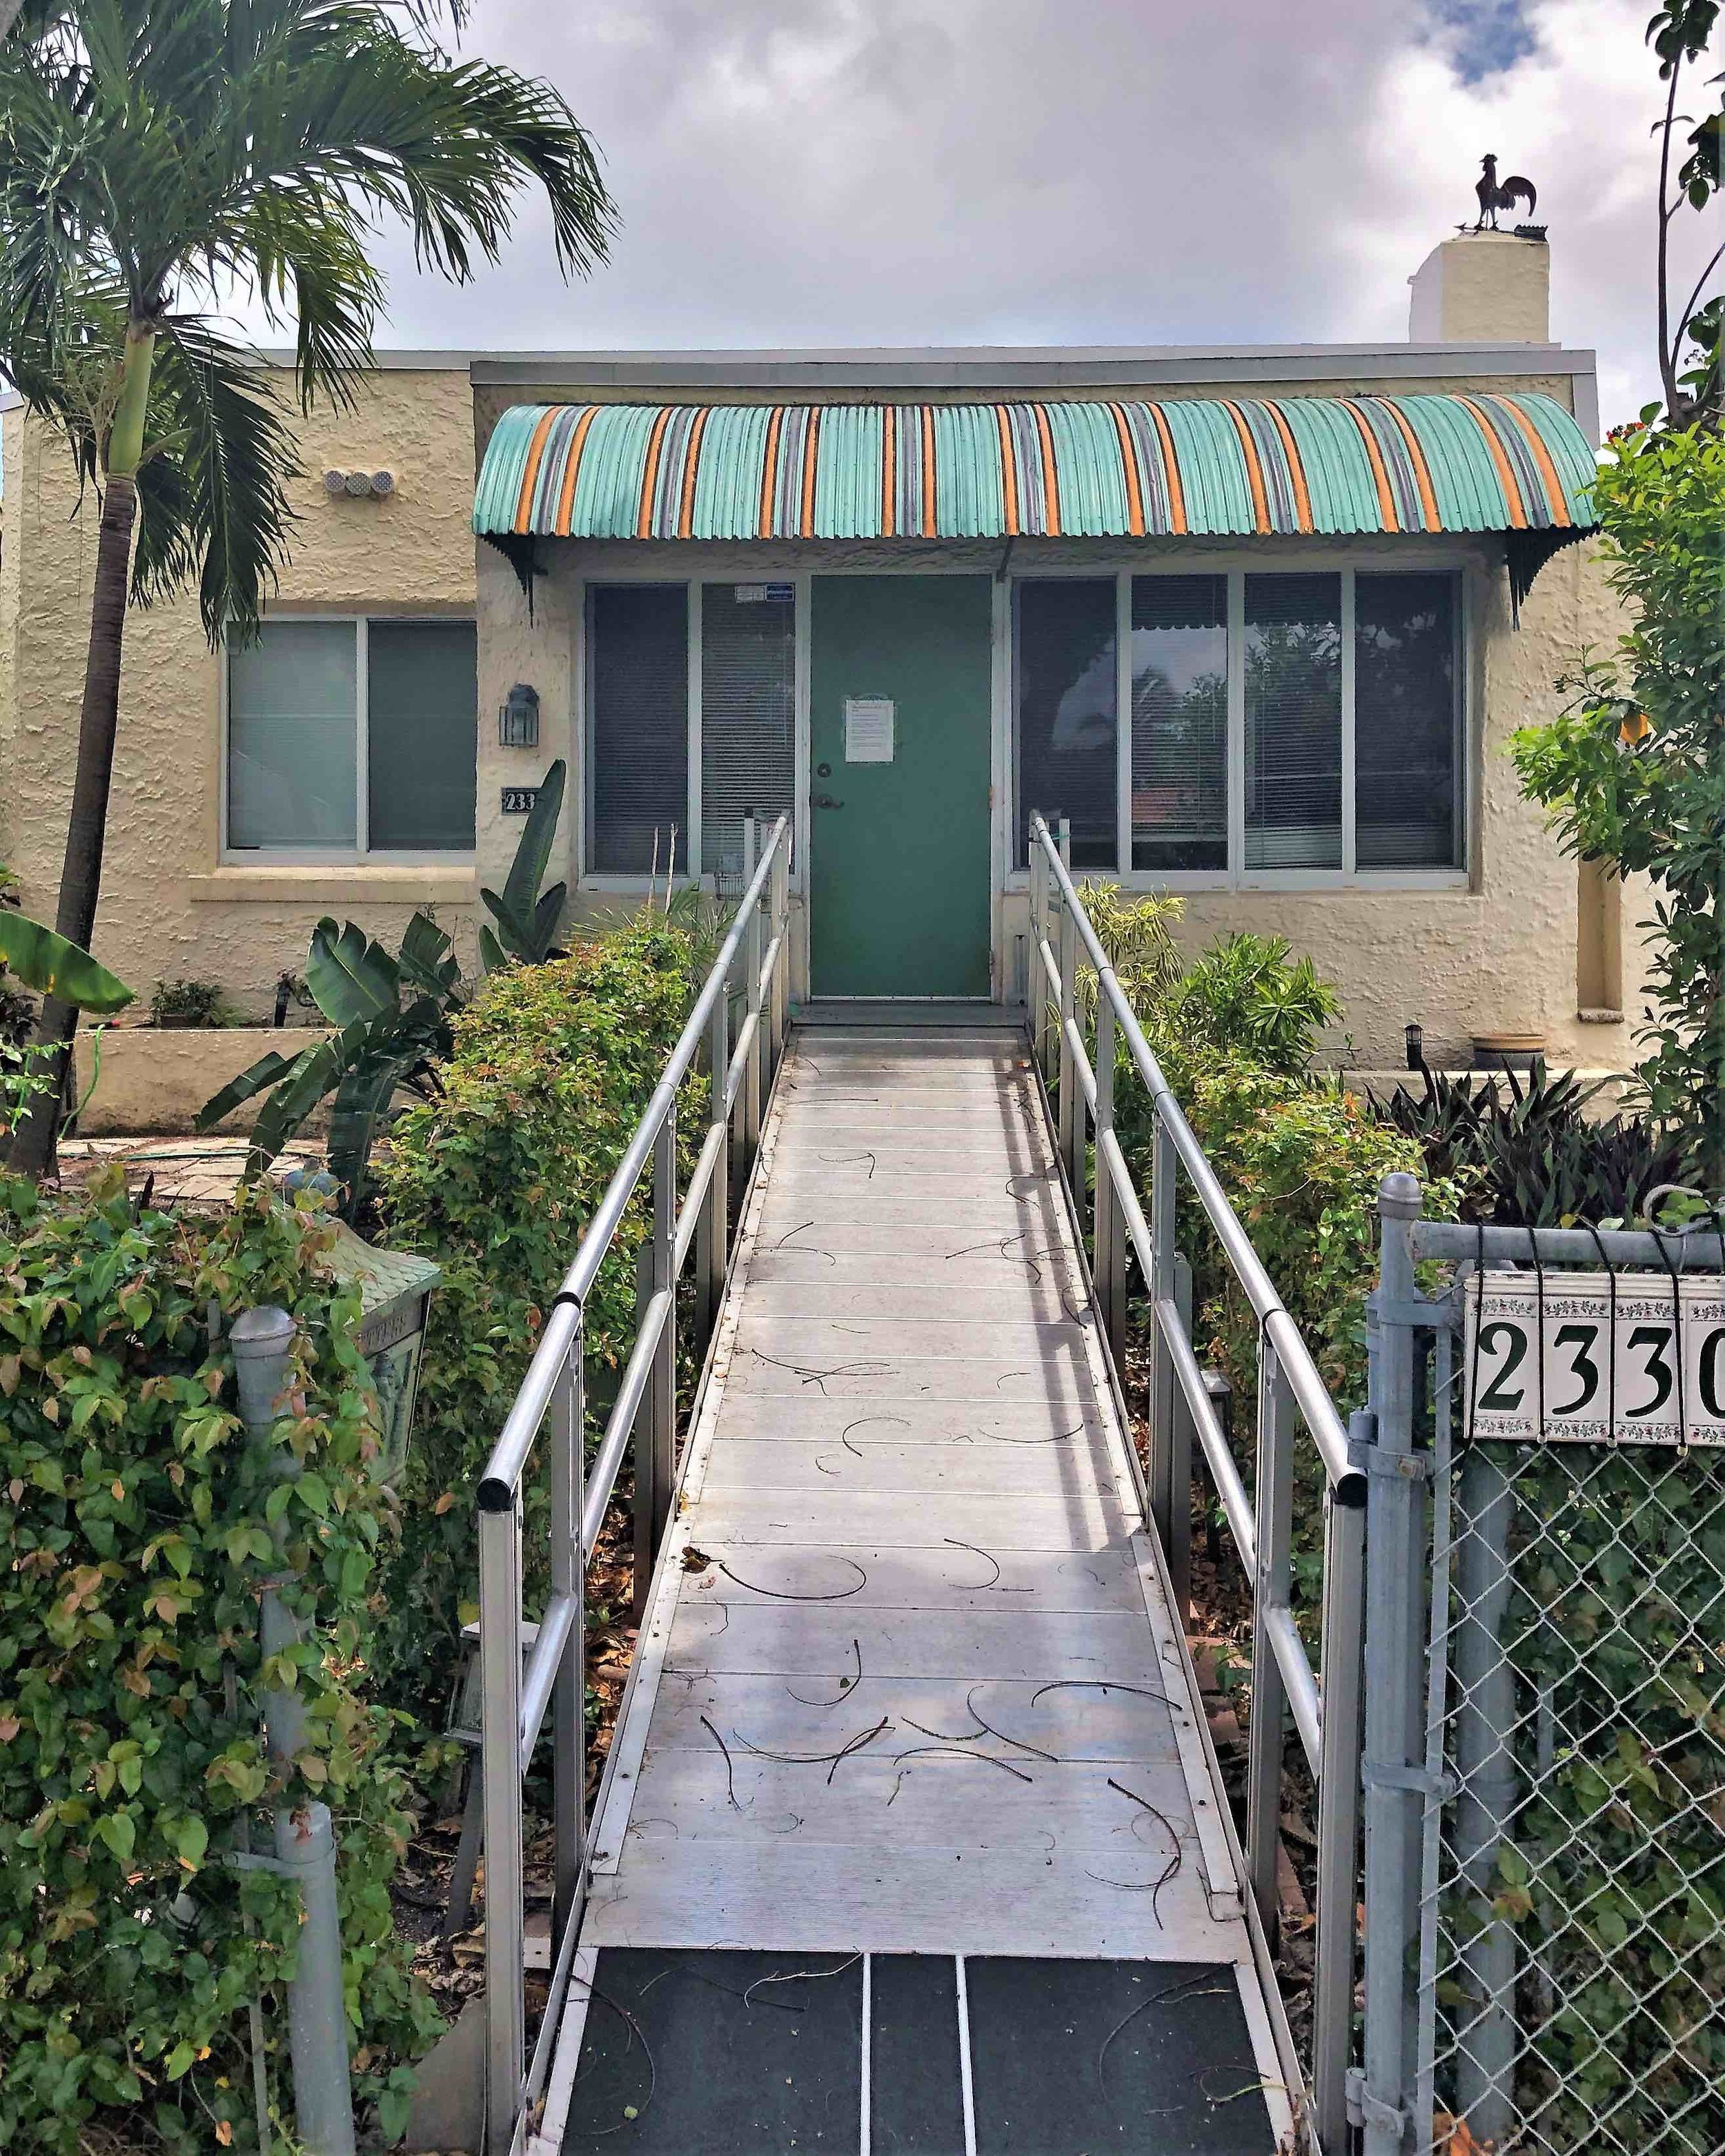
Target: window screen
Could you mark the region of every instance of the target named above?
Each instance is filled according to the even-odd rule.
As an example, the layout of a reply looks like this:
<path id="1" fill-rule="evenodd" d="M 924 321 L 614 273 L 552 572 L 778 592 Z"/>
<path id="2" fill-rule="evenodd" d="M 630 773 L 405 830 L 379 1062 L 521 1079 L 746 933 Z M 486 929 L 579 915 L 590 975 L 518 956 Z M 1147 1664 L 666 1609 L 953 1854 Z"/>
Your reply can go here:
<path id="1" fill-rule="evenodd" d="M 1356 858 L 1360 869 L 1456 865 L 1460 857 L 1457 779 L 1460 737 L 1457 694 L 1455 579 L 1448 574 L 1361 574 L 1356 579 L 1355 689 Z"/>
<path id="2" fill-rule="evenodd" d="M 357 635 L 353 622 L 282 620 L 265 624 L 254 643 L 231 648 L 228 655 L 228 845 L 235 849 L 355 846 L 357 841 Z"/>
<path id="3" fill-rule="evenodd" d="M 1140 870 L 1225 870 L 1228 864 L 1227 739 L 1227 579 L 1223 576 L 1158 577 L 1133 579 L 1132 604 L 1132 866 Z"/>
<path id="4" fill-rule="evenodd" d="M 1074 867 L 1112 869 L 1117 852 L 1116 585 L 1111 579 L 1024 579 L 1014 587 L 1014 663 L 1019 866 L 1028 860 L 1029 819 L 1033 810 L 1070 820 L 1071 861 Z"/>
<path id="5" fill-rule="evenodd" d="M 1245 869 L 1339 869 L 1343 865 L 1341 752 L 1341 581 L 1338 574 L 1245 576 Z"/>
<path id="6" fill-rule="evenodd" d="M 687 603 L 685 586 L 629 585 L 591 587 L 588 603 L 592 762 L 589 866 L 597 872 L 644 872 L 684 869 L 687 858 Z"/>
<path id="7" fill-rule="evenodd" d="M 471 850 L 475 843 L 476 753 L 476 633 L 473 623 L 398 623 L 373 620 L 368 627 L 368 807 L 370 848 L 374 850 Z"/>
<path id="8" fill-rule="evenodd" d="M 748 810 L 768 819 L 792 808 L 794 791 L 795 603 L 790 586 L 723 583 L 703 584 L 701 596 L 701 870 L 716 876 L 725 889 L 739 887 L 743 867 L 742 819 Z"/>

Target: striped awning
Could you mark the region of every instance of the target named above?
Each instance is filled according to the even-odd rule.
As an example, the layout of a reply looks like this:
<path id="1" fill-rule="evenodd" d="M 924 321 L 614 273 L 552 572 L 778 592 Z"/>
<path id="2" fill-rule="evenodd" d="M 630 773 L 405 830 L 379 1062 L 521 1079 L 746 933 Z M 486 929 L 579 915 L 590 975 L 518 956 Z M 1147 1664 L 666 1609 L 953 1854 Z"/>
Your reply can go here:
<path id="1" fill-rule="evenodd" d="M 476 492 L 474 528 L 481 534 L 621 539 L 755 540 L 1478 532 L 1574 534 L 1590 526 L 1594 454 L 1572 417 L 1547 396 L 1485 394 L 1266 399 L 1022 402 L 977 404 L 587 404 L 516 406 L 503 413 L 487 446 Z"/>

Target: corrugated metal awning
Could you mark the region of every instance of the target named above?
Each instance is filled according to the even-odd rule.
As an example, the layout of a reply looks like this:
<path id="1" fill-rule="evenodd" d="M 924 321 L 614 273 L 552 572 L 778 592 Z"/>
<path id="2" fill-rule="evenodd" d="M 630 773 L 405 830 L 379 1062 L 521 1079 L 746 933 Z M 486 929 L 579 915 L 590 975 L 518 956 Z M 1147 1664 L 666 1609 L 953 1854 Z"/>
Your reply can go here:
<path id="1" fill-rule="evenodd" d="M 1572 417 L 1547 396 L 1483 394 L 1386 397 L 1018 402 L 981 404 L 586 404 L 515 406 L 502 414 L 485 452 L 476 493 L 474 526 L 480 534 L 602 538 L 751 540 L 1479 532 L 1548 533 L 1553 544 L 1590 527 L 1594 454 Z"/>

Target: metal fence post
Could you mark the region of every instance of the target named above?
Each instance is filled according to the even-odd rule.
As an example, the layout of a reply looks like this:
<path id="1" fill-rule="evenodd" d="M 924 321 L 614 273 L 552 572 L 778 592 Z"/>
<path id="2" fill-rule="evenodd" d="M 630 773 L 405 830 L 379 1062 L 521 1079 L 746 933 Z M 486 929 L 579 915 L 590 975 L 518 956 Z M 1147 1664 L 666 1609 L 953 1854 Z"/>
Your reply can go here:
<path id="1" fill-rule="evenodd" d="M 481 1759 L 485 1853 L 485 2156 L 511 2156 L 525 2080 L 525 1950 L 521 1777 L 520 1763 L 521 1685 L 521 1499 L 513 1491 L 501 1510 L 480 1509 L 479 1517 L 481 1704 Z"/>
<path id="2" fill-rule="evenodd" d="M 1418 1999 L 1410 1954 L 1417 1930 L 1423 1750 L 1419 1742 L 1420 1640 L 1414 1620 L 1414 1595 L 1423 1578 L 1422 1455 L 1414 1450 L 1413 1333 L 1405 1315 L 1416 1293 L 1410 1229 L 1422 1207 L 1418 1178 L 1398 1171 L 1380 1183 L 1381 1258 L 1378 1287 L 1368 1301 L 1368 1392 L 1373 1444 L 1368 1491 L 1363 1784 L 1364 1828 L 1363 2075 L 1361 2090 L 1364 2156 L 1397 2156 L 1417 2145 L 1412 2108 Z"/>
<path id="3" fill-rule="evenodd" d="M 1104 1329 L 1117 1371 L 1123 1370 L 1126 1341 L 1126 1240 L 1121 1204 L 1106 1158 L 1103 1138 L 1112 1132 L 1116 1055 L 1115 1014 L 1111 1000 L 1099 982 L 1096 1039 L 1096 1081 L 1095 1207 L 1093 1221 L 1094 1281 Z"/>
<path id="4" fill-rule="evenodd" d="M 1168 1546 L 1173 1507 L 1170 1469 L 1175 1378 L 1173 1364 L 1158 1322 L 1150 1328 L 1147 1488 L 1152 1521 L 1166 1551 Z M 1150 1291 L 1153 1305 L 1173 1299 L 1176 1287 L 1175 1240 L 1177 1158 L 1173 1138 L 1158 1113 L 1153 1115 L 1153 1171 L 1150 1212 L 1152 1275 Z"/>
<path id="5" fill-rule="evenodd" d="M 769 1075 L 776 1074 L 782 1057 L 787 1032 L 789 922 L 788 871 L 788 834 L 777 846 L 769 886 L 771 937 L 779 945 L 770 988 L 772 1056 Z"/>
<path id="6" fill-rule="evenodd" d="M 1340 2156 L 1348 2146 L 1347 2076 L 1353 2053 L 1362 1735 L 1362 1655 L 1364 1620 L 1365 1507 L 1339 1502 L 1332 1491 L 1327 1498 L 1321 1660 L 1322 1758 L 1318 1798 L 1312 2062 L 1313 2123 L 1321 2148 Z M 1350 1428 L 1353 1442 L 1363 1448 L 1369 1443 L 1370 1415 L 1356 1414 Z"/>
<path id="7" fill-rule="evenodd" d="M 567 1924 L 573 1920 L 583 1895 L 585 1854 L 584 1632 L 584 1565 L 581 1524 L 585 1481 L 584 1443 L 583 1332 L 578 1327 L 550 1405 L 550 1584 L 552 1598 L 573 1597 L 577 1613 L 557 1669 L 550 1707 L 553 1752 L 553 1898 L 552 1953 L 554 1963 Z"/>
<path id="8" fill-rule="evenodd" d="M 1048 991 L 1040 950 L 1047 935 L 1049 880 L 1046 858 L 1036 825 L 1042 820 L 1039 811 L 1032 816 L 1029 846 L 1030 896 L 1029 905 L 1030 929 L 1026 992 L 1034 1055 L 1045 1079 L 1049 1074 L 1046 1042 Z"/>
<path id="9" fill-rule="evenodd" d="M 657 1298 L 669 1293 L 672 1298 L 661 1319 L 649 1381 L 634 1432 L 634 1608 L 637 1624 L 644 1614 L 653 1569 L 670 1512 L 675 1465 L 675 1394 L 676 1339 L 674 1281 L 677 1165 L 676 1117 L 673 1102 L 655 1140 L 651 1187 L 652 1229 L 640 1254 L 636 1305 L 644 1319 Z"/>
<path id="10" fill-rule="evenodd" d="M 710 1128 L 717 1133 L 714 1164 L 697 1224 L 696 1260 L 696 1308 L 701 1348 L 704 1350 L 716 1322 L 722 1299 L 728 1250 L 730 1161 L 725 1094 L 730 1058 L 729 995 L 722 992 L 715 1001 L 708 1035 L 708 1060 L 711 1075 Z"/>
<path id="11" fill-rule="evenodd" d="M 763 955 L 761 906 L 757 903 L 751 908 L 744 939 L 746 1016 L 755 1019 L 742 1085 L 743 1135 L 746 1168 L 752 1168 L 759 1140 L 762 1097 L 763 1027 L 760 979 Z M 746 888 L 752 882 L 759 861 L 757 821 L 752 809 L 744 819 L 744 874 Z"/>
<path id="12" fill-rule="evenodd" d="M 1271 1639 L 1271 1618 L 1291 1605 L 1294 1402 L 1275 1350 L 1260 1334 L 1258 1376 L 1256 1492 L 1257 1561 L 1253 1602 L 1253 1652 L 1247 1783 L 1246 1865 L 1261 1922 L 1273 1944 L 1278 1930 L 1277 1861 L 1286 1688 Z"/>
<path id="13" fill-rule="evenodd" d="M 280 1805 L 275 1815 L 275 1863 L 299 1883 L 303 1908 L 295 1974 L 288 1986 L 290 2047 L 294 2072 L 295 2135 L 312 2156 L 352 2156 L 355 2146 L 342 1976 L 342 1948 L 336 1891 L 335 1840 L 329 1808 L 316 1801 L 296 1810 Z M 267 1306 L 241 1313 L 231 1329 L 240 1413 L 250 1439 L 279 1475 L 290 1478 L 299 1472 L 291 1452 L 270 1445 L 287 1386 L 295 1325 L 287 1311 Z M 292 1758 L 305 1741 L 305 1710 L 297 1689 L 265 1690 L 262 1701 L 269 1753 L 279 1765 Z M 302 1628 L 273 1585 L 259 1595 L 259 1649 L 265 1660 L 299 1644 Z M 290 1531 L 285 1517 L 272 1530 L 279 1561 L 284 1558 Z"/>
<path id="14" fill-rule="evenodd" d="M 1477 1903 L 1489 1908 L 1499 1890 L 1496 1859 L 1516 1804 L 1517 1781 L 1512 1748 L 1517 1723 L 1515 1662 L 1505 1650 L 1502 1635 L 1512 1589 L 1508 1552 L 1516 1502 L 1512 1480 L 1487 1448 L 1469 1447 L 1461 1464 L 1455 1558 L 1456 1599 L 1460 1610 L 1451 1652 L 1455 1676 L 1455 1770 L 1459 1786 L 1454 1820 L 1456 1873 Z M 1470 2013 L 1456 2037 L 1455 2107 L 1477 2142 L 1507 2147 L 1515 2123 L 1517 1944 L 1512 1925 L 1496 1918 L 1481 1922 L 1459 1948 Z"/>

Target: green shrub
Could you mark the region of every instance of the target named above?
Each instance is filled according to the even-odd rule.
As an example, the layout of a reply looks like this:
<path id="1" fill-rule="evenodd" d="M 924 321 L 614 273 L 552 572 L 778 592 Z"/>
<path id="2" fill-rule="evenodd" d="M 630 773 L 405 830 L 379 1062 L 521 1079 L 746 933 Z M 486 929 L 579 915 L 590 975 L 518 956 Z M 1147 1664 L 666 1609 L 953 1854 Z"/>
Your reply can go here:
<path id="1" fill-rule="evenodd" d="M 1266 1069 L 1291 1075 L 1303 1071 L 1310 1063 L 1319 1029 L 1341 1011 L 1339 998 L 1320 978 L 1310 957 L 1291 961 L 1287 939 L 1240 932 L 1223 937 L 1209 947 L 1181 978 L 1168 1001 L 1183 1038 L 1202 1041 L 1220 1053 L 1245 1056 Z"/>
<path id="2" fill-rule="evenodd" d="M 699 935 L 675 920 L 645 914 L 550 963 L 489 975 L 473 1007 L 455 1019 L 453 1054 L 439 1068 L 440 1096 L 410 1107 L 398 1119 L 377 1170 L 384 1240 L 436 1258 L 444 1281 L 434 1300 L 421 1381 L 417 1437 L 406 1480 L 404 1538 L 390 1573 L 383 1666 L 391 1698 L 430 1715 L 442 1713 L 459 1645 L 459 1627 L 476 1612 L 473 1489 L 536 1342 L 544 1315 L 679 1035 L 702 965 Z M 592 1397 L 601 1401 L 624 1362 L 634 1334 L 634 1257 L 645 1229 L 645 1197 L 637 1196 L 588 1306 L 586 1353 Z M 704 1090 L 698 1079 L 683 1094 L 685 1117 L 701 1114 Z"/>
<path id="3" fill-rule="evenodd" d="M 349 2015 L 371 2056 L 357 2084 L 398 2126 L 404 2071 L 388 2063 L 422 2046 L 436 2022 L 394 1942 L 387 1886 L 404 1830 L 401 1783 L 383 1757 L 391 1720 L 362 1691 L 377 1558 L 390 1531 L 387 1496 L 370 1476 L 374 1406 L 351 1333 L 357 1301 L 336 1291 L 321 1261 L 331 1235 L 321 1215 L 249 1198 L 216 1219 L 135 1208 L 116 1169 L 84 1198 L 53 1208 L 23 1181 L 0 1182 L 0 2146 L 74 2156 L 84 2123 L 100 2111 L 128 2143 L 192 2155 L 218 2143 L 255 2148 L 245 2007 L 262 1999 L 277 2114 L 289 2116 L 284 1986 L 296 1951 L 299 1893 L 292 1883 L 225 1864 L 249 1814 L 267 1848 L 267 1806 L 322 1797 L 336 1815 Z M 311 1740 L 275 1789 L 260 1737 L 258 1594 L 281 1569 L 266 1523 L 284 1509 L 293 1523 L 284 1598 L 310 1623 L 291 1675 L 308 1702 Z M 248 1442 L 235 1413 L 232 1357 L 209 1337 L 209 1319 L 268 1301 L 290 1308 L 301 1327 L 294 1409 L 265 1449 Z M 304 1471 L 290 1483 L 275 1467 L 289 1448 Z"/>

